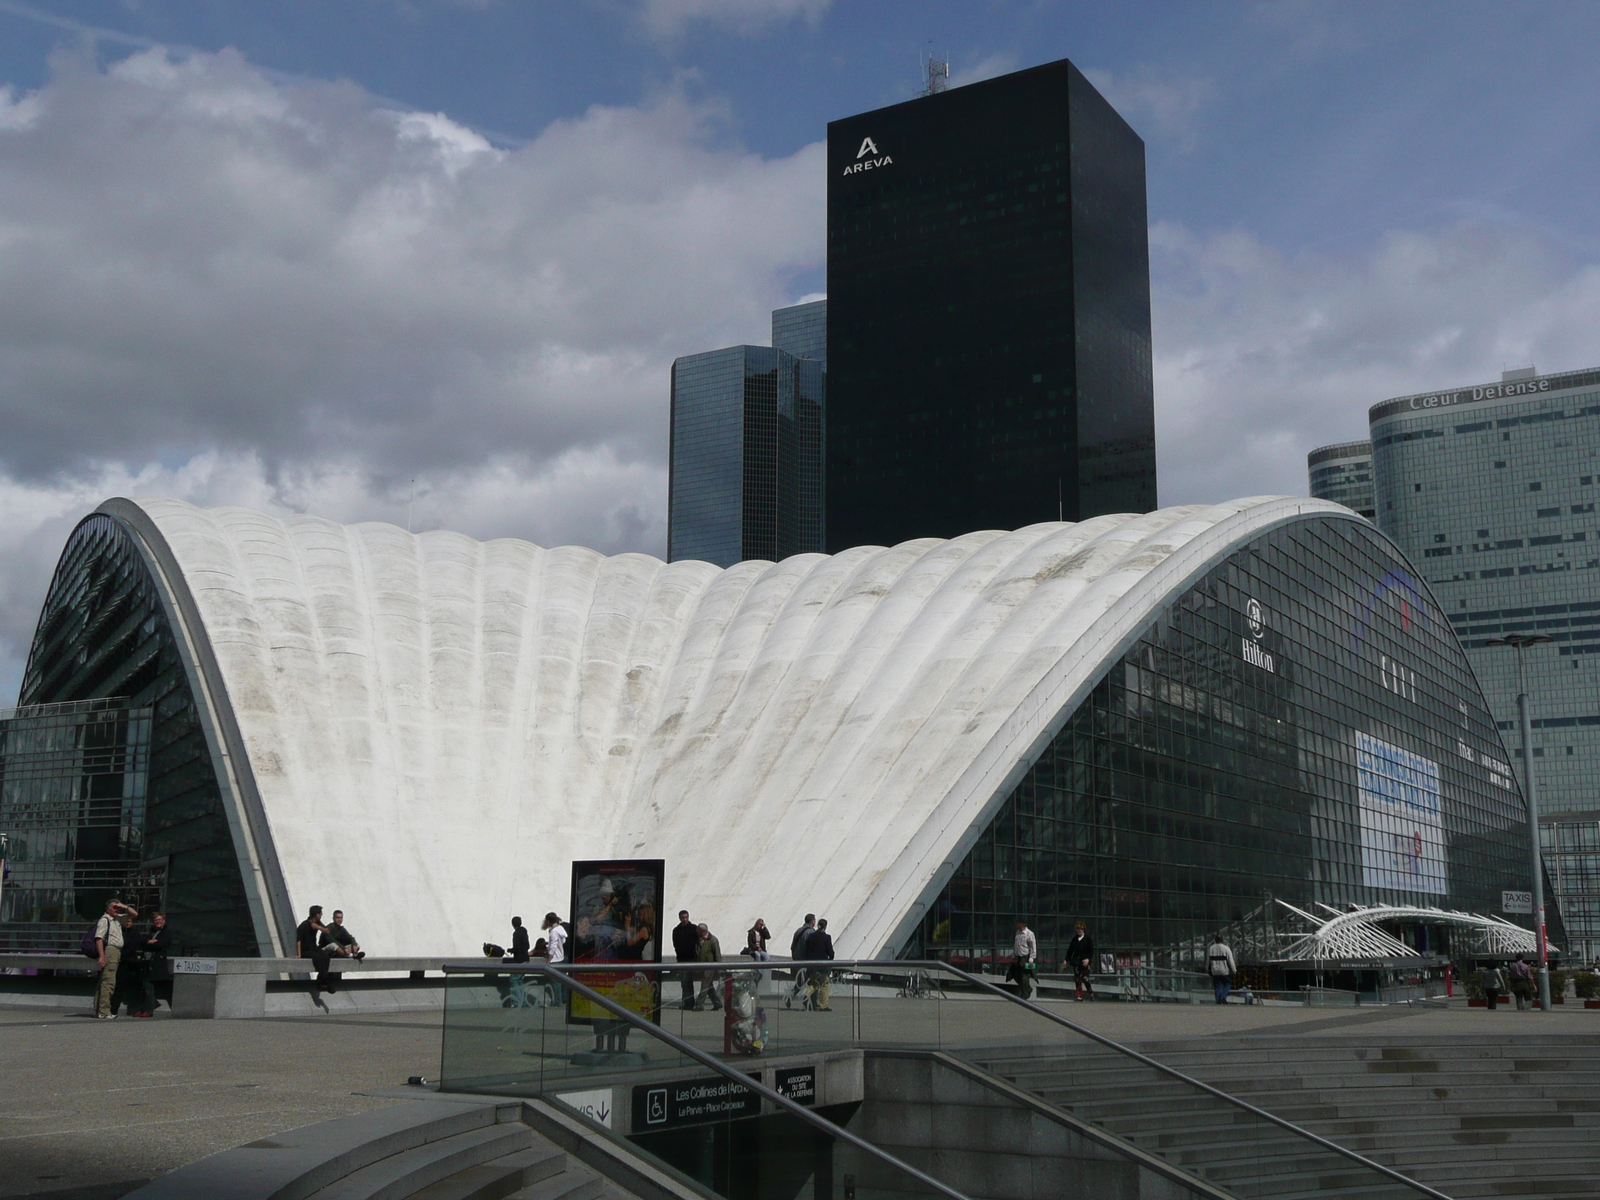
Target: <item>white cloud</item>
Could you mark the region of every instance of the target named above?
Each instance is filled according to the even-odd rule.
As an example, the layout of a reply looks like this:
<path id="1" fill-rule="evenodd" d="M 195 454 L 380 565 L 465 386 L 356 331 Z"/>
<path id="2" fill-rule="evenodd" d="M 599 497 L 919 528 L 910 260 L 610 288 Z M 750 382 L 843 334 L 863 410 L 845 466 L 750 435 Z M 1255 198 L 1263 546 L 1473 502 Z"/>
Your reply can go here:
<path id="1" fill-rule="evenodd" d="M 1217 500 L 1249 493 L 1307 493 L 1305 454 L 1317 445 L 1367 436 L 1367 409 L 1390 397 L 1449 386 L 1497 380 L 1502 369 L 1532 361 L 1546 372 L 1600 364 L 1600 267 L 1576 262 L 1534 233 L 1466 223 L 1438 232 L 1393 232 L 1365 252 L 1343 256 L 1278 253 L 1244 231 L 1197 236 L 1175 225 L 1158 225 L 1152 232 L 1158 450 L 1162 504 Z"/>
<path id="2" fill-rule="evenodd" d="M 1175 142 L 1184 149 L 1193 148 L 1195 122 L 1216 93 L 1214 83 L 1206 78 L 1179 75 L 1151 67 L 1141 67 L 1119 75 L 1100 69 L 1086 69 L 1084 75 L 1127 122 L 1146 138 L 1157 136 Z"/>
<path id="3" fill-rule="evenodd" d="M 825 198 L 820 144 L 775 161 L 720 145 L 721 114 L 671 93 L 637 108 L 595 107 L 514 150 L 499 150 L 444 115 L 390 112 L 353 86 L 274 80 L 231 52 L 177 58 L 153 49 L 101 71 L 74 65 L 37 93 L 0 96 L 0 425 L 0 601 L 0 704 L 7 702 L 53 558 L 73 521 L 106 495 L 139 491 L 403 523 L 410 478 L 418 479 L 417 526 L 659 552 L 663 546 L 668 365 L 679 354 L 766 336 L 769 309 L 789 301 L 793 278 L 822 264 Z"/>
<path id="4" fill-rule="evenodd" d="M 689 26 L 697 23 L 718 25 L 745 36 L 761 33 L 774 26 L 802 20 L 815 27 L 831 4 L 832 0 L 643 0 L 639 12 L 640 20 L 649 34 L 660 39 L 671 39 L 682 36 Z"/>
<path id="5" fill-rule="evenodd" d="M 996 52 L 988 55 L 971 65 L 959 64 L 954 68 L 949 83 L 953 88 L 992 78 L 1015 71 L 1017 67 L 1017 61 L 1014 55 L 1003 52 Z"/>

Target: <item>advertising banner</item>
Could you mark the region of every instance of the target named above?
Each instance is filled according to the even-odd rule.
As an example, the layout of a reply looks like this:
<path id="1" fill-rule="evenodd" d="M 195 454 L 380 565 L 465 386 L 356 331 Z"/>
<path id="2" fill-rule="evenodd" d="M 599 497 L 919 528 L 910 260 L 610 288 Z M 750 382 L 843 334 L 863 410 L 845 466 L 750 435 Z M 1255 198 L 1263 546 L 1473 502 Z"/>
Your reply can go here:
<path id="1" fill-rule="evenodd" d="M 1439 764 L 1363 733 L 1356 733 L 1356 743 L 1363 871 L 1366 886 L 1400 891 L 1441 894 L 1446 891 L 1446 866 L 1442 831 Z"/>
<path id="2" fill-rule="evenodd" d="M 660 964 L 662 957 L 659 916 L 664 883 L 664 859 L 575 861 L 572 866 L 571 937 L 568 948 L 574 979 L 625 1008 L 651 1020 L 659 1020 L 659 972 L 585 972 L 575 969 L 584 963 L 621 963 Z M 617 1018 L 573 993 L 569 996 L 568 1021 L 580 1024 L 613 1023 Z"/>

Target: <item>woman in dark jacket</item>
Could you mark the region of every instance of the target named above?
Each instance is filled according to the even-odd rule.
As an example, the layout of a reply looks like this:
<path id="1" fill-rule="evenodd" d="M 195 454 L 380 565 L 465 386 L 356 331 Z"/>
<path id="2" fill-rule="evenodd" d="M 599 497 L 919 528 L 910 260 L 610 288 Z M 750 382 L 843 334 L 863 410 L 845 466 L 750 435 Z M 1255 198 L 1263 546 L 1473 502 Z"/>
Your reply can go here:
<path id="1" fill-rule="evenodd" d="M 139 976 L 142 993 L 142 1002 L 139 1010 L 132 1014 L 137 1017 L 150 1017 L 157 1006 L 155 982 L 169 977 L 168 957 L 171 939 L 171 933 L 167 926 L 164 912 L 156 912 L 153 918 L 153 927 L 140 944 L 143 960 L 140 965 Z"/>

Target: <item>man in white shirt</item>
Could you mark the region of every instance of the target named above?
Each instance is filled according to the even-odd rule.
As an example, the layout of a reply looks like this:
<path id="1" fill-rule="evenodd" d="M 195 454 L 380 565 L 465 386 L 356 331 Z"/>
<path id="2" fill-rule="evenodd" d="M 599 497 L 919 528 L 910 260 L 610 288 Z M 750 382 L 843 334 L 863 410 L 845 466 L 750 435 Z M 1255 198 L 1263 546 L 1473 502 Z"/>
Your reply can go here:
<path id="1" fill-rule="evenodd" d="M 112 898 L 95 927 L 95 940 L 101 974 L 97 992 L 95 1014 L 98 1019 L 115 1019 L 115 1014 L 111 1012 L 111 1002 L 115 993 L 121 954 L 124 947 L 124 933 L 123 916 L 130 920 L 137 915 L 137 910 Z"/>
<path id="2" fill-rule="evenodd" d="M 551 912 L 546 914 L 542 926 L 546 936 L 547 948 L 547 961 L 552 965 L 566 962 L 565 945 L 568 937 L 565 929 L 556 913 Z"/>
<path id="3" fill-rule="evenodd" d="M 1030 998 L 1033 988 L 1033 976 L 1036 971 L 1037 945 L 1036 936 L 1023 919 L 1017 919 L 1013 948 L 1014 952 L 1013 962 L 1007 977 L 1017 983 L 1020 997 L 1025 1000 Z"/>

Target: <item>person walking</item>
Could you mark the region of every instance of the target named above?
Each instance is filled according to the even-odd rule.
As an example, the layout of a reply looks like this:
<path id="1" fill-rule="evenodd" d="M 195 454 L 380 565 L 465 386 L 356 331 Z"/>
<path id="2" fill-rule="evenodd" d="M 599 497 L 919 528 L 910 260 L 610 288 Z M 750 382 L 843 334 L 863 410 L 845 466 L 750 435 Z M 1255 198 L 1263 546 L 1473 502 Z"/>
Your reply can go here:
<path id="1" fill-rule="evenodd" d="M 680 963 L 691 963 L 697 960 L 699 933 L 697 927 L 691 920 L 688 910 L 680 910 L 678 923 L 672 930 L 672 942 L 676 961 Z M 686 970 L 680 973 L 681 997 L 681 1008 L 685 1010 L 695 1009 L 695 972 Z"/>
<path id="2" fill-rule="evenodd" d="M 1523 955 L 1518 955 L 1508 968 L 1510 990 L 1515 999 L 1517 1011 L 1522 1011 L 1533 1006 L 1534 988 L 1534 980 L 1531 968 Z"/>
<path id="3" fill-rule="evenodd" d="M 807 913 L 801 926 L 797 928 L 791 938 L 790 959 L 798 964 L 806 959 L 806 947 L 811 934 L 815 931 L 816 919 L 815 914 Z M 795 967 L 793 985 L 784 997 L 784 1008 L 790 1008 L 795 1002 L 800 1002 L 808 987 L 808 972 L 800 967 Z"/>
<path id="4" fill-rule="evenodd" d="M 1234 954 L 1219 930 L 1206 950 L 1207 969 L 1212 981 L 1215 1001 L 1218 1005 L 1226 1003 L 1237 967 Z"/>
<path id="5" fill-rule="evenodd" d="M 717 963 L 722 961 L 722 953 L 719 940 L 710 932 L 706 923 L 699 923 L 696 928 L 698 938 L 695 960 L 700 963 Z M 716 971 L 707 971 L 702 974 L 700 995 L 695 1007 L 699 1008 L 699 1001 L 709 1000 L 713 1010 L 720 1010 L 723 1006 L 716 992 L 720 977 Z"/>
<path id="6" fill-rule="evenodd" d="M 1506 991 L 1506 982 L 1505 973 L 1495 964 L 1485 964 L 1480 971 L 1480 981 L 1489 1011 L 1494 1011 L 1501 995 Z"/>
<path id="7" fill-rule="evenodd" d="M 116 1014 L 112 1010 L 112 1002 L 117 986 L 118 971 L 125 943 L 122 916 L 135 917 L 138 911 L 116 899 L 109 899 L 103 914 L 96 923 L 94 937 L 97 953 L 97 962 L 101 972 L 96 995 L 95 1015 L 99 1019 L 115 1019 Z"/>
<path id="8" fill-rule="evenodd" d="M 831 1011 L 830 1000 L 831 968 L 810 968 L 809 975 L 807 1006 L 816 1011 Z M 818 919 L 814 930 L 807 940 L 805 953 L 808 961 L 815 962 L 832 961 L 835 957 L 833 942 L 827 931 L 828 923 L 825 919 Z"/>
<path id="9" fill-rule="evenodd" d="M 1016 982 L 1020 999 L 1026 1000 L 1031 997 L 1033 989 L 1033 979 L 1037 969 L 1037 938 L 1024 919 L 1019 918 L 1016 923 L 1013 950 L 1013 959 L 1006 979 Z"/>
<path id="10" fill-rule="evenodd" d="M 514 915 L 511 921 L 513 929 L 513 935 L 509 959 L 510 963 L 528 963 L 530 956 L 529 934 L 520 917 Z"/>
<path id="11" fill-rule="evenodd" d="M 771 935 L 762 918 L 757 918 L 747 933 L 747 943 L 746 952 L 754 961 L 765 962 L 770 960 L 770 954 L 767 950 Z"/>
<path id="12" fill-rule="evenodd" d="M 169 952 L 171 940 L 171 934 L 164 912 L 157 912 L 153 915 L 151 931 L 142 939 L 141 948 L 145 957 L 140 969 L 141 1007 L 132 1014 L 136 1017 L 151 1017 L 157 1006 L 155 983 L 169 977 Z"/>
<path id="13" fill-rule="evenodd" d="M 1074 1001 L 1083 1002 L 1086 995 L 1091 1002 L 1094 998 L 1092 983 L 1095 947 L 1083 921 L 1078 921 L 1075 926 L 1075 934 L 1069 943 L 1060 970 L 1072 970 L 1076 992 Z"/>
<path id="14" fill-rule="evenodd" d="M 296 957 L 309 958 L 316 973 L 312 990 L 313 1000 L 323 990 L 332 994 L 335 990 L 329 968 L 330 953 L 321 948 L 321 941 L 327 930 L 321 921 L 322 905 L 313 905 L 309 907 L 307 919 L 298 926 L 296 932 Z"/>

